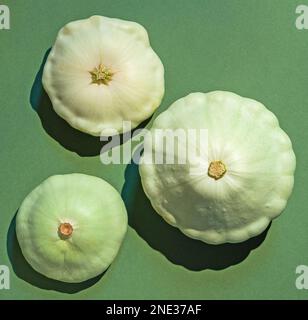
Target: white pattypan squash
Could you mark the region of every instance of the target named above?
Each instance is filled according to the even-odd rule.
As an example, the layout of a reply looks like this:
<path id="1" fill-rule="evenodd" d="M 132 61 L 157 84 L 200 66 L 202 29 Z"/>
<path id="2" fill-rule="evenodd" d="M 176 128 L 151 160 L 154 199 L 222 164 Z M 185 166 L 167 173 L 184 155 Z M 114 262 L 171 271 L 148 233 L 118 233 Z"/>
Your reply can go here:
<path id="1" fill-rule="evenodd" d="M 295 157 L 289 137 L 280 127 L 275 115 L 258 102 L 229 92 L 216 91 L 208 93 L 193 93 L 176 101 L 154 121 L 151 131 L 145 138 L 145 150 L 150 149 L 150 154 L 162 153 L 161 146 L 154 143 L 153 133 L 159 129 L 169 129 L 174 133 L 178 129 L 206 129 L 208 134 L 207 141 L 200 139 L 199 153 L 188 154 L 186 162 L 181 164 L 156 164 L 146 163 L 144 154 L 140 167 L 141 180 L 145 192 L 157 212 L 170 224 L 177 227 L 187 236 L 213 244 L 219 244 L 227 242 L 240 242 L 259 234 L 267 227 L 272 219 L 278 216 L 285 207 L 293 187 L 295 164 Z M 164 153 L 167 158 L 174 148 L 166 148 Z M 183 157 L 175 147 L 175 155 L 177 159 Z M 188 145 L 193 142 L 188 139 Z"/>
<path id="2" fill-rule="evenodd" d="M 52 279 L 70 283 L 81 282 L 94 277 L 105 271 L 114 259 L 119 249 L 127 229 L 127 216 L 125 206 L 119 194 L 110 184 L 99 178 L 82 174 L 69 174 L 65 175 L 58 175 L 50 177 L 32 191 L 24 200 L 17 214 L 16 227 L 17 237 L 24 257 L 35 270 Z"/>
<path id="3" fill-rule="evenodd" d="M 161 102 L 164 92 L 164 71 L 163 64 L 151 47 L 147 32 L 141 25 L 134 22 L 100 16 L 93 16 L 88 19 L 70 22 L 59 31 L 56 41 L 50 53 L 44 68 L 43 77 L 43 85 L 51 100 L 55 112 L 63 118 L 74 128 L 98 137 L 104 129 L 104 135 L 113 135 L 115 130 L 122 133 L 122 121 L 132 121 L 132 129 L 152 115 Z"/>

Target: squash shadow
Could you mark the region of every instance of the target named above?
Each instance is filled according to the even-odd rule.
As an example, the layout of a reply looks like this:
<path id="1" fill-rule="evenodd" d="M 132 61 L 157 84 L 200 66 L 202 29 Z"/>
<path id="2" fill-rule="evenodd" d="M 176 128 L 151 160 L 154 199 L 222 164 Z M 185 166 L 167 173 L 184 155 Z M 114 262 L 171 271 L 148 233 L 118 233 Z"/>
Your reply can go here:
<path id="1" fill-rule="evenodd" d="M 34 270 L 30 265 L 25 259 L 23 255 L 17 239 L 16 232 L 16 217 L 18 210 L 17 210 L 10 224 L 7 235 L 7 250 L 10 262 L 11 262 L 12 268 L 17 277 L 41 289 L 50 290 L 54 290 L 60 292 L 69 294 L 73 294 L 79 292 L 88 288 L 92 286 L 100 280 L 103 276 L 107 270 L 101 274 L 91 279 L 78 283 L 67 283 L 55 280 L 48 278 Z"/>
<path id="2" fill-rule="evenodd" d="M 49 47 L 44 56 L 42 62 L 31 89 L 30 96 L 30 103 L 32 108 L 39 116 L 42 125 L 47 134 L 50 136 L 66 149 L 74 152 L 83 157 L 96 156 L 100 154 L 101 150 L 111 139 L 110 137 L 107 141 L 100 141 L 100 137 L 95 137 L 77 130 L 72 127 L 54 111 L 50 100 L 42 85 L 42 77 L 45 64 L 51 49 Z M 127 141 L 130 137 L 126 134 L 121 134 L 119 139 L 121 144 Z M 132 132 L 138 129 L 145 127 L 152 117 L 150 117 L 144 121 L 136 128 Z M 107 149 L 103 152 L 106 152 L 110 149 Z"/>
<path id="3" fill-rule="evenodd" d="M 180 265 L 192 271 L 200 271 L 206 269 L 219 270 L 224 269 L 239 263 L 245 259 L 253 249 L 257 248 L 264 240 L 270 227 L 270 224 L 265 231 L 259 235 L 243 242 L 234 244 L 230 243 L 215 245 L 207 244 L 200 241 L 191 239 L 186 236 L 176 228 L 169 225 L 158 215 L 152 207 L 142 188 L 140 175 L 139 174 L 138 165 L 132 163 L 127 166 L 125 173 L 125 182 L 122 191 L 122 197 L 127 208 L 129 225 L 154 249 L 162 253 L 168 260 L 177 265 Z"/>

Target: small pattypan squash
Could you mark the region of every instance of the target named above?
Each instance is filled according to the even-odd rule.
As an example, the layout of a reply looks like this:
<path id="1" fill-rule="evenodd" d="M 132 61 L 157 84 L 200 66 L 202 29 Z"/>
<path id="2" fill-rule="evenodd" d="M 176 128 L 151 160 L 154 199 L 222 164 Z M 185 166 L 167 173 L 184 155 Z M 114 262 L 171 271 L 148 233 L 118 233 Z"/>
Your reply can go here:
<path id="1" fill-rule="evenodd" d="M 144 190 L 157 212 L 170 224 L 178 228 L 189 237 L 213 244 L 240 242 L 259 234 L 267 227 L 272 219 L 278 216 L 285 207 L 293 187 L 295 164 L 295 157 L 289 137 L 280 127 L 276 116 L 259 102 L 228 92 L 217 91 L 208 93 L 193 93 L 176 101 L 164 112 L 157 117 L 150 132 L 145 138 L 145 151 L 140 166 L 141 179 Z M 188 154 L 186 163 L 171 163 L 156 164 L 145 160 L 146 149 L 150 149 L 150 154 L 163 154 L 168 158 L 173 149 L 177 159 L 183 158 L 182 153 L 185 148 L 160 150 L 163 144 L 153 144 L 156 129 L 168 129 L 174 132 L 179 129 L 207 129 L 207 141 L 201 139 L 199 145 L 200 153 Z M 188 145 L 192 146 L 192 142 L 188 140 Z"/>
<path id="2" fill-rule="evenodd" d="M 122 121 L 132 121 L 131 127 L 133 128 L 152 115 L 161 102 L 164 92 L 164 70 L 162 62 L 150 46 L 147 31 L 138 23 L 100 16 L 93 16 L 88 19 L 70 22 L 59 31 L 56 41 L 48 57 L 43 74 L 43 85 L 51 100 L 55 112 L 63 118 L 74 128 L 95 136 L 104 135 L 114 135 L 116 129 L 119 133 L 129 130 L 123 129 Z"/>
<path id="3" fill-rule="evenodd" d="M 16 227 L 17 237 L 24 257 L 35 270 L 49 278 L 70 283 L 81 282 L 94 277 L 105 271 L 114 259 L 119 249 L 127 229 L 127 216 L 124 204 L 119 194 L 110 184 L 99 178 L 82 174 L 69 174 L 65 175 L 58 175 L 50 177 L 34 189 L 24 200 L 17 214 Z"/>

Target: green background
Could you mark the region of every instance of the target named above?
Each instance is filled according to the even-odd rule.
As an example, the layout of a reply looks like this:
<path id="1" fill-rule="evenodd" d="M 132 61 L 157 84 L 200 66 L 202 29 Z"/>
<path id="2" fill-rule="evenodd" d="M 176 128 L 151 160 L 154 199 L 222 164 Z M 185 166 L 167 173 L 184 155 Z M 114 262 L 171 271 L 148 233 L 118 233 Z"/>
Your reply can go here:
<path id="1" fill-rule="evenodd" d="M 308 30 L 299 31 L 295 27 L 295 8 L 306 1 L 270 0 L 199 0 L 145 0 L 141 1 L 63 0 L 29 0 L 25 1 L 0 1 L 11 9 L 11 30 L 0 30 L 0 117 L 1 122 L 0 193 L 0 264 L 9 265 L 11 272 L 11 290 L 0 290 L 0 299 L 238 299 L 306 299 L 308 292 L 295 287 L 296 265 L 308 264 L 308 216 L 307 212 L 308 150 L 307 110 L 308 92 Z M 102 165 L 99 157 L 100 141 L 73 130 L 54 114 L 47 97 L 41 91 L 39 70 L 46 51 L 53 45 L 58 29 L 71 20 L 89 17 L 94 14 L 103 15 L 136 21 L 148 30 L 152 46 L 161 58 L 165 67 L 166 93 L 161 106 L 154 116 L 168 107 L 173 101 L 193 91 L 228 90 L 261 101 L 278 116 L 281 125 L 291 138 L 297 158 L 297 166 L 294 191 L 283 214 L 273 222 L 267 233 L 238 245 L 211 246 L 187 238 L 161 220 L 152 210 L 141 189 L 137 167 L 133 165 Z M 33 188 L 50 175 L 73 172 L 80 172 L 103 177 L 122 193 L 128 209 L 130 226 L 124 243 L 116 260 L 102 277 L 81 285 L 65 285 L 47 279 L 34 272 L 23 260 L 14 233 L 14 216 L 22 200 Z"/>

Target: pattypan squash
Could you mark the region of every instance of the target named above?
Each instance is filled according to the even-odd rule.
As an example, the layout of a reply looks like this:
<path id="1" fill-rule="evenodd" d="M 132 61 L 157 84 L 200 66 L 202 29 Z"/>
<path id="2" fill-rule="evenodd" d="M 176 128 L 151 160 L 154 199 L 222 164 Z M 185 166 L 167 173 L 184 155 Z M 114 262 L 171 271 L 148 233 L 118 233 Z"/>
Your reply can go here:
<path id="1" fill-rule="evenodd" d="M 278 216 L 285 207 L 293 187 L 295 166 L 296 160 L 289 137 L 279 126 L 276 116 L 262 104 L 254 100 L 242 97 L 230 92 L 216 91 L 208 93 L 193 93 L 178 100 L 156 118 L 150 132 L 145 136 L 144 153 L 139 169 L 144 190 L 157 212 L 170 224 L 178 228 L 189 237 L 213 244 L 241 242 L 264 231 L 272 219 Z M 173 151 L 177 159 L 183 158 L 183 153 L 188 148 L 168 148 L 161 150 L 162 144 L 154 144 L 155 132 L 166 129 L 174 133 L 178 130 L 202 129 L 207 131 L 207 139 L 201 139 L 199 134 L 199 143 L 195 143 L 198 140 L 188 140 L 188 146 L 196 145 L 199 152 L 189 153 L 185 162 L 174 161 L 174 164 L 165 162 L 145 161 L 145 154 L 163 154 L 168 158 Z"/>
<path id="2" fill-rule="evenodd" d="M 147 118 L 151 116 L 160 103 L 164 93 L 164 68 L 162 62 L 150 46 L 147 30 L 138 23 L 100 16 L 93 16 L 87 19 L 71 22 L 64 26 L 59 32 L 57 38 L 45 64 L 42 81 L 45 89 L 50 98 L 55 112 L 69 123 L 74 128 L 94 136 L 105 135 L 112 135 L 128 131 L 130 127 L 123 128 L 122 121 L 131 121 L 131 129 L 134 128 Z"/>
<path id="3" fill-rule="evenodd" d="M 110 184 L 99 178 L 82 174 L 67 174 L 65 175 L 56 175 L 48 178 L 33 190 L 24 200 L 18 212 L 16 222 L 16 233 L 23 255 L 30 265 L 38 272 L 52 279 L 72 283 L 81 282 L 94 277 L 105 271 L 114 259 L 119 249 L 127 229 L 127 216 L 125 206 L 119 194 Z"/>

